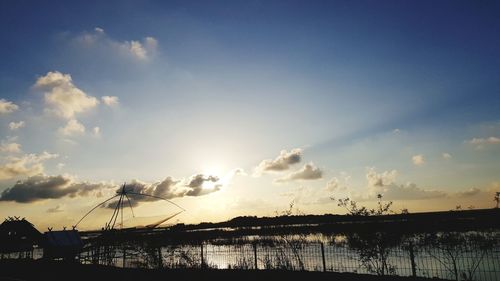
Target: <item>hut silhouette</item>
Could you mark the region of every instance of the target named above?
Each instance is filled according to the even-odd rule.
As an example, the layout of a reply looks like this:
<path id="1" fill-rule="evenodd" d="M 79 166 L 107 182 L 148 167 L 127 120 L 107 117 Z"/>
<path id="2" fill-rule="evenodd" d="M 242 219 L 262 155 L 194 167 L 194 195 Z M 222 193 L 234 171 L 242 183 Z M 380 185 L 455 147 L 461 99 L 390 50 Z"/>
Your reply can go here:
<path id="1" fill-rule="evenodd" d="M 32 258 L 34 246 L 39 246 L 44 236 L 28 221 L 24 218 L 20 219 L 19 217 L 7 217 L 0 226 L 0 253 L 2 257 L 6 254 L 11 255 L 18 252 L 18 258 Z"/>

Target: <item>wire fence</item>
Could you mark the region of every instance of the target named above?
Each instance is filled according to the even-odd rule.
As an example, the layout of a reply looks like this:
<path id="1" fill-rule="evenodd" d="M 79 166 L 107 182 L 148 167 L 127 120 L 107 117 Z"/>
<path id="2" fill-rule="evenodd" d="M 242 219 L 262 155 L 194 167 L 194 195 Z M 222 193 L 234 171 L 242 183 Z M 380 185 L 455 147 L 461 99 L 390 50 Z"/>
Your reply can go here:
<path id="1" fill-rule="evenodd" d="M 254 239 L 230 240 L 215 240 L 192 244 L 177 244 L 151 243 L 146 240 L 88 243 L 78 256 L 78 261 L 83 264 L 99 264 L 130 268 L 173 268 L 199 269 L 203 268 L 253 270 L 280 270 L 342 272 L 367 274 L 409 276 L 446 279 L 461 281 L 500 281 L 500 245 L 497 233 L 493 235 L 472 233 L 439 236 L 433 240 L 412 238 L 385 244 L 383 237 L 377 236 L 373 241 L 365 238 L 339 236 L 319 240 L 317 236 L 290 236 L 258 237 Z M 37 247 L 33 252 L 1 254 L 0 259 L 12 259 L 21 258 L 38 259 L 43 257 L 43 249 Z M 370 241 L 370 243 L 351 243 L 355 238 L 363 242 Z"/>
<path id="2" fill-rule="evenodd" d="M 342 272 L 387 275 L 411 276 L 457 280 L 500 281 L 500 248 L 482 249 L 462 249 L 451 254 L 449 251 L 433 247 L 418 247 L 406 244 L 387 249 L 386 256 L 374 255 L 369 259 L 363 258 L 363 254 L 351 248 L 346 244 L 341 244 L 317 242 L 308 242 L 301 244 L 282 243 L 266 244 L 253 243 L 228 245 L 213 243 L 204 243 L 196 245 L 173 245 L 158 247 L 134 247 L 129 245 L 121 248 L 103 249 L 84 252 L 79 257 L 81 263 L 97 263 L 123 267 L 158 268 L 210 268 L 217 269 L 264 270 L 268 269 Z"/>

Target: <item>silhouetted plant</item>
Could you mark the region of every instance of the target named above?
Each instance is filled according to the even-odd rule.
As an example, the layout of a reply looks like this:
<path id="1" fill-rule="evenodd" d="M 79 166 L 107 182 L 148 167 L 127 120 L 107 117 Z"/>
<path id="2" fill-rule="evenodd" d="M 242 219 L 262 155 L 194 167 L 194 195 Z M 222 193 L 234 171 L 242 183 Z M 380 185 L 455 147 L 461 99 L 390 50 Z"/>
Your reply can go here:
<path id="1" fill-rule="evenodd" d="M 338 206 L 343 208 L 347 210 L 347 215 L 360 216 L 383 215 L 394 213 L 390 209 L 393 203 L 392 201 L 385 203 L 381 202 L 383 197 L 382 194 L 377 194 L 378 201 L 376 210 L 375 208 L 369 209 L 363 206 L 359 207 L 358 206 L 356 201 L 349 199 L 351 198 L 338 199 Z M 332 200 L 336 200 L 333 197 Z"/>
<path id="2" fill-rule="evenodd" d="M 499 208 L 500 198 L 500 192 L 496 192 L 495 194 L 494 201 L 496 201 L 496 208 Z"/>
<path id="3" fill-rule="evenodd" d="M 286 247 L 290 249 L 295 260 L 297 261 L 298 267 L 301 271 L 305 269 L 301 254 L 301 250 L 307 242 L 307 234 L 301 233 L 292 235 L 285 233 L 279 235 L 280 240 Z M 278 268 L 283 269 L 290 268 L 288 269 L 293 269 L 293 265 L 289 259 L 288 255 L 281 248 L 280 251 L 276 258 L 279 264 Z M 297 208 L 294 209 L 294 203 L 293 201 L 289 204 L 289 208 L 281 213 L 282 216 L 291 216 L 295 213 L 296 214 L 301 214 L 300 210 Z"/>
<path id="4" fill-rule="evenodd" d="M 393 247 L 400 245 L 403 236 L 398 233 L 381 231 L 368 232 L 348 233 L 346 241 L 347 245 L 359 254 L 359 260 L 364 267 L 370 272 L 379 275 L 395 274 L 396 267 L 388 262 L 388 257 Z M 376 208 L 370 209 L 363 206 L 358 206 L 358 203 L 348 198 L 342 199 L 338 199 L 338 206 L 347 210 L 349 215 L 358 216 L 363 216 L 386 215 L 393 212 L 389 209 L 392 205 L 392 201 L 386 202 L 382 202 L 382 194 L 377 195 L 378 200 Z"/>

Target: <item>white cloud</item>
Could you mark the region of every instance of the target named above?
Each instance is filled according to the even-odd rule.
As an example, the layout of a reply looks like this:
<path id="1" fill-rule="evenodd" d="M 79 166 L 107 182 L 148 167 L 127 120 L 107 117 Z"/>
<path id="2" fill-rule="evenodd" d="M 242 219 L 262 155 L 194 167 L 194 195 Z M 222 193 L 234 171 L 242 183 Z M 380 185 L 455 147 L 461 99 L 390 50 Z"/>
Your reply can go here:
<path id="1" fill-rule="evenodd" d="M 0 152 L 14 153 L 18 153 L 21 152 L 21 145 L 17 143 L 13 142 L 5 143 L 7 142 L 2 142 L 0 145 Z"/>
<path id="2" fill-rule="evenodd" d="M 71 136 L 75 135 L 82 134 L 85 132 L 85 128 L 83 124 L 81 124 L 78 120 L 74 119 L 72 119 L 68 121 L 65 127 L 59 128 L 59 132 L 64 135 L 67 136 Z"/>
<path id="3" fill-rule="evenodd" d="M 368 168 L 366 176 L 369 186 L 383 186 L 390 185 L 394 183 L 397 176 L 397 170 L 385 171 L 382 173 L 378 174 L 375 170 L 375 168 L 371 167 L 372 168 Z"/>
<path id="4" fill-rule="evenodd" d="M 117 96 L 102 96 L 101 98 L 103 103 L 106 105 L 111 107 L 114 106 L 118 105 L 118 100 L 119 100 Z"/>
<path id="5" fill-rule="evenodd" d="M 51 154 L 47 152 L 43 152 L 42 154 L 29 154 L 23 155 L 19 157 L 8 157 L 7 162 L 0 165 L 0 180 L 10 179 L 15 177 L 22 176 L 31 176 L 43 173 L 44 169 L 43 162 L 50 159 L 58 157 L 58 154 Z"/>
<path id="6" fill-rule="evenodd" d="M 65 166 L 65 164 L 63 163 L 58 163 L 56 166 L 58 170 L 62 170 Z"/>
<path id="7" fill-rule="evenodd" d="M 100 136 L 100 127 L 97 127 L 97 126 L 93 128 L 93 132 L 95 136 Z"/>
<path id="8" fill-rule="evenodd" d="M 333 178 L 327 183 L 326 188 L 327 191 L 334 191 L 338 189 L 339 185 L 339 180 L 335 177 Z"/>
<path id="9" fill-rule="evenodd" d="M 126 42 L 122 45 L 130 51 L 132 55 L 139 59 L 143 60 L 147 58 L 147 52 L 139 41 L 133 41 L 133 40 L 129 42 Z"/>
<path id="10" fill-rule="evenodd" d="M 21 128 L 25 126 L 25 122 L 24 121 L 20 121 L 18 122 L 10 122 L 9 125 L 10 130 L 16 130 Z"/>
<path id="11" fill-rule="evenodd" d="M 4 99 L 0 99 L 0 115 L 4 114 L 8 114 L 13 112 L 17 110 L 19 107 L 15 104 L 11 102 Z"/>
<path id="12" fill-rule="evenodd" d="M 420 166 L 424 164 L 425 162 L 424 156 L 421 154 L 417 154 L 419 155 L 415 155 L 412 157 L 412 161 L 414 165 Z"/>
<path id="13" fill-rule="evenodd" d="M 298 148 L 292 149 L 289 153 L 285 150 L 281 151 L 279 156 L 273 160 L 269 159 L 263 160 L 255 169 L 254 176 L 258 176 L 265 172 L 272 172 L 288 170 L 291 167 L 289 166 L 300 162 L 302 158 L 302 150 Z"/>
<path id="14" fill-rule="evenodd" d="M 314 180 L 322 178 L 322 171 L 311 162 L 305 165 L 299 170 L 289 174 L 284 177 L 275 180 L 277 183 L 290 181 L 301 180 Z"/>
<path id="15" fill-rule="evenodd" d="M 443 160 L 444 159 L 446 159 L 447 160 L 452 158 L 451 154 L 447 153 L 442 153 Z"/>
<path id="16" fill-rule="evenodd" d="M 34 86 L 45 91 L 45 103 L 49 106 L 49 110 L 66 119 L 73 119 L 77 113 L 82 113 L 91 109 L 98 105 L 99 101 L 94 97 L 88 95 L 73 84 L 71 76 L 57 71 L 49 72 L 44 76 L 38 78 Z"/>

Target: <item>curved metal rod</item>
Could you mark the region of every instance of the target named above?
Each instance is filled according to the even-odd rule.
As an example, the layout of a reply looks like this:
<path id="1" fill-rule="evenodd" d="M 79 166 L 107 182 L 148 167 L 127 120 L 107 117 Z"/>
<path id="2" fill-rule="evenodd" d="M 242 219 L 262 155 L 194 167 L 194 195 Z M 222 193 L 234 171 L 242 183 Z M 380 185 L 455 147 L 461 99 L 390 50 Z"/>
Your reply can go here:
<path id="1" fill-rule="evenodd" d="M 167 221 L 168 220 L 169 220 L 175 217 L 185 211 L 180 211 L 173 215 L 161 220 L 158 222 L 151 224 L 150 224 L 145 227 L 151 228 L 155 228 L 160 225 Z"/>
<path id="2" fill-rule="evenodd" d="M 117 197 L 117 196 L 121 196 L 118 194 L 100 203 L 93 208 L 82 217 L 74 226 L 76 228 L 81 221 L 86 217 L 93 211 L 100 206 L 109 201 Z"/>
<path id="3" fill-rule="evenodd" d="M 185 211 L 187 210 L 185 209 L 173 202 L 167 199 L 157 196 L 155 196 L 147 194 L 131 192 L 126 192 L 129 194 L 133 194 L 142 196 L 146 196 L 159 199 L 166 201 L 176 206 L 182 210 Z"/>
<path id="4" fill-rule="evenodd" d="M 125 196 L 129 204 L 133 217 L 135 218 L 135 216 L 132 206 L 131 202 L 127 195 L 125 193 Z"/>
<path id="5" fill-rule="evenodd" d="M 123 195 L 121 195 L 118 202 L 117 206 L 115 210 L 116 211 L 116 215 L 113 220 L 113 218 L 112 216 L 113 223 L 111 227 L 111 229 L 114 229 L 114 227 L 116 223 L 118 217 L 120 213 L 120 211 Z"/>

